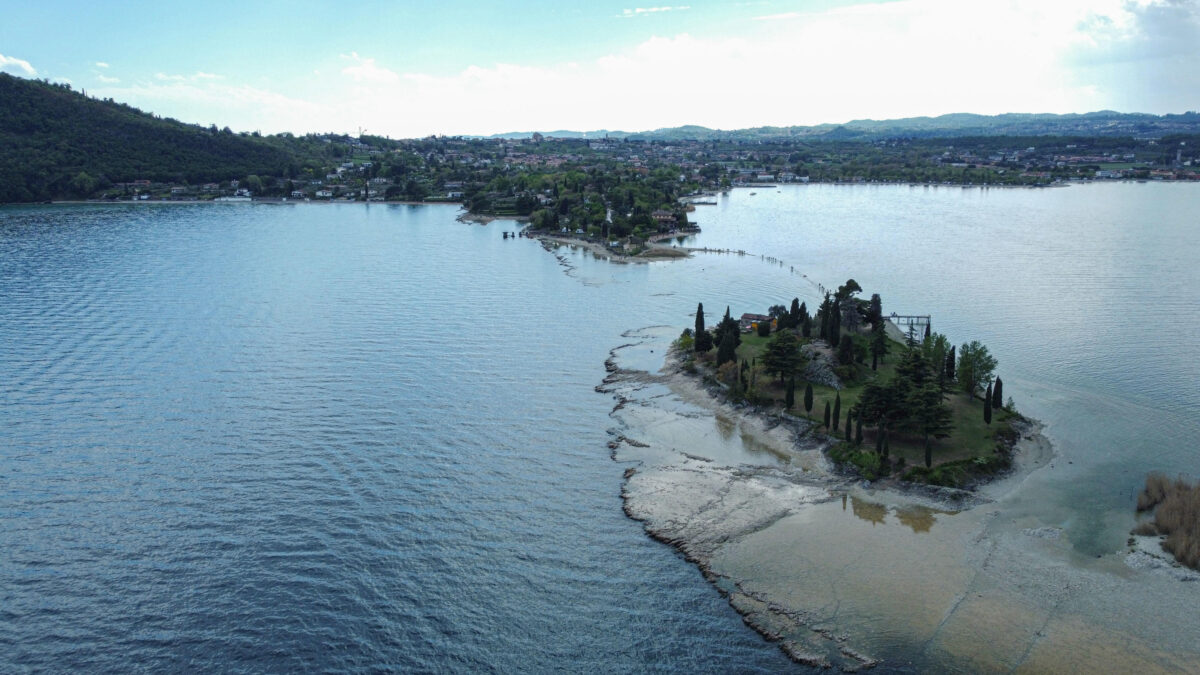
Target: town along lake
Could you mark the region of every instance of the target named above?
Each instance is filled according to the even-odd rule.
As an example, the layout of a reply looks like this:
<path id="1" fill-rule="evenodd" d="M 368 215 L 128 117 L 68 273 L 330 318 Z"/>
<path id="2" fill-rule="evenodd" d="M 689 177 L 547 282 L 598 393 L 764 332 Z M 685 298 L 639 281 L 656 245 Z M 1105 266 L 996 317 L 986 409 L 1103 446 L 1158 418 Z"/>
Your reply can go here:
<path id="1" fill-rule="evenodd" d="M 883 295 L 885 310 L 933 313 L 935 327 L 956 342 L 979 338 L 999 357 L 1006 388 L 1024 412 L 1044 419 L 1060 453 L 1054 465 L 1026 479 L 1012 529 L 1064 528 L 1045 557 L 1123 583 L 1130 572 L 1105 542 L 1133 524 L 1129 508 L 1143 468 L 1180 469 L 1187 455 L 1155 426 L 1148 445 L 1175 464 L 1152 464 L 1132 451 L 1062 439 L 1083 390 L 1126 410 L 1183 421 L 1195 400 L 1171 407 L 1040 374 L 1055 367 L 1022 352 L 1019 337 L 1047 306 L 1035 303 L 1009 324 L 968 306 L 984 281 L 943 262 L 929 285 L 891 258 L 869 259 L 945 222 L 988 211 L 997 226 L 1012 228 L 1010 209 L 1027 215 L 1015 237 L 1042 241 L 1073 212 L 1047 201 L 1075 191 L 996 190 L 967 197 L 956 191 L 860 188 L 808 187 L 759 192 L 749 204 L 740 192 L 693 214 L 705 229 L 697 241 L 779 257 L 796 270 L 747 256 L 703 255 L 680 261 L 618 266 L 566 247 L 549 254 L 531 239 L 502 239 L 516 224 L 461 225 L 450 207 L 201 205 L 1 209 L 0 372 L 4 379 L 2 541 L 4 667 L 146 668 L 446 668 L 634 670 L 650 665 L 709 672 L 791 670 L 791 661 L 749 629 L 693 567 L 621 513 L 622 471 L 653 466 L 755 467 L 744 475 L 820 467 L 820 458 L 794 454 L 775 437 L 653 379 L 666 347 L 702 300 L 710 313 L 756 311 L 798 295 L 815 307 L 818 284 L 835 285 L 852 276 Z M 920 564 L 936 561 L 924 623 L 953 604 L 976 568 L 961 556 L 962 537 L 978 537 L 980 523 L 857 494 L 800 508 L 773 531 L 714 552 L 713 561 L 751 593 L 773 595 L 794 580 L 801 591 L 783 599 L 811 612 L 827 605 L 810 585 L 851 556 L 892 544 Z M 817 626 L 846 636 L 883 663 L 964 664 L 974 633 L 934 648 L 905 626 L 901 596 L 843 587 L 848 611 Z M 635 372 L 638 401 L 612 413 L 611 394 L 597 394 L 611 350 L 622 345 L 617 361 Z M 875 220 L 923 208 L 928 216 L 891 243 L 838 237 L 859 228 L 906 232 Z M 993 293 L 1030 294 L 1020 275 L 990 272 L 987 259 L 973 262 Z M 1154 184 L 1114 200 L 1143 200 L 1161 229 L 1174 212 Z M 1129 234 L 1145 256 L 1195 255 L 1194 233 L 1164 247 Z M 1107 283 L 1123 282 L 1122 331 L 1144 283 L 1130 272 Z M 1102 482 L 1105 461 L 1080 457 L 1128 457 L 1125 481 Z M 912 255 L 970 257 L 947 236 Z M 847 549 L 828 531 L 803 526 L 846 517 Z M 613 463 L 606 444 L 622 433 L 643 438 L 649 447 L 621 446 Z M 823 543 L 828 558 L 796 556 L 806 536 Z M 1173 373 L 1190 365 L 1149 364 L 1129 371 Z M 755 251 L 756 239 L 781 237 L 780 251 Z M 1152 297 L 1157 309 L 1187 298 L 1165 291 Z M 1053 289 L 1053 303 L 1071 303 L 1068 291 Z M 818 228 L 793 229 L 820 213 Z M 1171 193 L 1187 208 L 1194 193 Z M 1169 292 L 1190 287 L 1163 277 Z M 952 274 L 968 287 L 941 285 Z M 823 208 L 809 203 L 830 189 Z"/>

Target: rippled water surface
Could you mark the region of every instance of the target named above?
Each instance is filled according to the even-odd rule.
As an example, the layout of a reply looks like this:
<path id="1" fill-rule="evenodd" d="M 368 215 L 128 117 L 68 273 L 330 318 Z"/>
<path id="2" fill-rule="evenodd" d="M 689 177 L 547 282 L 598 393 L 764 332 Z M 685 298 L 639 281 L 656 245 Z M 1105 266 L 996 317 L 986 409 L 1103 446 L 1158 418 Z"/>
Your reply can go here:
<path id="1" fill-rule="evenodd" d="M 1045 420 L 1060 460 L 1031 479 L 1029 518 L 1062 527 L 1081 556 L 1118 547 L 1129 527 L 1133 491 L 1148 468 L 1200 473 L 1193 442 L 1200 433 L 1200 366 L 1191 356 L 1200 337 L 1198 186 L 1117 184 L 1035 191 L 811 186 L 736 192 L 693 214 L 705 230 L 688 244 L 752 252 L 646 265 L 614 265 L 566 248 L 549 255 L 535 241 L 502 239 L 516 225 L 462 226 L 451 207 L 220 205 L 0 208 L 0 669 L 405 670 L 787 671 L 794 665 L 748 628 L 692 566 L 621 513 L 622 466 L 608 457 L 611 397 L 596 393 L 610 349 L 632 341 L 629 329 L 689 326 L 696 301 L 704 301 L 712 323 L 728 304 L 736 315 L 798 296 L 815 308 L 819 289 L 854 277 L 890 311 L 934 314 L 934 326 L 956 342 L 979 338 L 999 357 L 1006 390 L 1022 409 Z M 683 421 L 695 410 L 663 393 L 661 413 L 644 413 L 665 435 L 715 458 L 748 456 L 773 466 L 787 461 L 734 431 L 700 439 Z M 870 529 L 869 506 L 852 503 L 847 522 Z M 634 359 L 654 365 L 661 346 Z"/>
<path id="2" fill-rule="evenodd" d="M 603 362 L 625 329 L 658 312 L 627 306 L 646 290 L 648 270 L 590 264 L 600 277 L 581 284 L 532 240 L 501 240 L 501 225 L 482 228 L 455 223 L 453 208 L 207 206 L 5 208 L 0 215 L 0 670 L 332 670 L 629 671 L 652 665 L 689 671 L 788 670 L 787 658 L 748 629 L 694 568 L 621 513 L 620 471 L 607 452 L 610 401 L 592 390 L 604 375 Z"/>

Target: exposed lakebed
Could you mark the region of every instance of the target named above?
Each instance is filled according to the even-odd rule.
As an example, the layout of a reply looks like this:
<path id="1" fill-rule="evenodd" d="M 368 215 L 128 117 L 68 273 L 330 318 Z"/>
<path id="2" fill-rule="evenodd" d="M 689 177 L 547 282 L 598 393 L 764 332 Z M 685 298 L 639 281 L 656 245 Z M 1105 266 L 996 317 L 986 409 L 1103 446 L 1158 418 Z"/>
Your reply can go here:
<path id="1" fill-rule="evenodd" d="M 635 464 L 626 474 L 625 511 L 654 537 L 676 547 L 701 568 L 747 622 L 803 665 L 851 670 L 879 666 L 889 671 L 961 670 L 966 671 L 1086 669 L 1148 672 L 1200 666 L 1200 626 L 1193 620 L 1195 587 L 1170 574 L 1135 574 L 1143 553 L 1124 554 L 1096 564 L 1073 556 L 1057 528 L 1036 528 L 1008 507 L 1021 499 L 1023 479 L 1049 461 L 1049 443 L 1034 429 L 1018 444 L 1016 472 L 965 500 L 920 489 L 880 489 L 832 473 L 820 452 L 825 439 L 806 425 L 724 403 L 671 364 L 647 372 L 648 354 L 664 354 L 672 337 L 667 329 L 649 328 L 626 334 L 638 342 L 615 349 L 609 360 L 610 373 L 600 389 L 615 396 L 614 459 Z"/>

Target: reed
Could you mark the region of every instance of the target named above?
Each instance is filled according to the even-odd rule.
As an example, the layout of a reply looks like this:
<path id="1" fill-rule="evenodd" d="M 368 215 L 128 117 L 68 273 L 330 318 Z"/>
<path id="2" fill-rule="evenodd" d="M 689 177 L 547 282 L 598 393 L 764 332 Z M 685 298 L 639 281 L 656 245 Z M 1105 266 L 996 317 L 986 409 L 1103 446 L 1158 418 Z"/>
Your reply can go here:
<path id="1" fill-rule="evenodd" d="M 1153 518 L 1139 524 L 1134 530 L 1134 534 L 1145 535 L 1167 535 L 1162 548 L 1172 554 L 1180 563 L 1200 570 L 1200 483 L 1194 484 L 1181 477 L 1173 480 L 1160 473 L 1152 473 L 1147 478 L 1145 490 L 1139 495 L 1137 507 L 1139 512 L 1154 509 Z"/>

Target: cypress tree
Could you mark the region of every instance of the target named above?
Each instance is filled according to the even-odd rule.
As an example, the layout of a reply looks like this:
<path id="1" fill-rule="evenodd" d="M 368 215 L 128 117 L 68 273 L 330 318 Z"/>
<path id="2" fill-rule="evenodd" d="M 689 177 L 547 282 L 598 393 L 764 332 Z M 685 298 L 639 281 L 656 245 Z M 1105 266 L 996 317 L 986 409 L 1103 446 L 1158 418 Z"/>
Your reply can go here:
<path id="1" fill-rule="evenodd" d="M 925 326 L 924 338 L 927 339 L 931 337 L 931 323 L 927 323 Z"/>
<path id="2" fill-rule="evenodd" d="M 813 391 L 811 383 L 807 383 L 804 395 L 804 407 L 806 414 L 811 412 L 813 405 Z"/>
<path id="3" fill-rule="evenodd" d="M 985 423 L 990 425 L 992 417 L 992 391 L 991 384 L 989 384 L 985 393 L 983 415 Z"/>
<path id="4" fill-rule="evenodd" d="M 723 333 L 718 350 L 716 363 L 719 366 L 725 363 L 736 359 L 736 349 L 737 345 L 736 340 L 737 336 L 733 331 L 725 330 Z"/>
<path id="5" fill-rule="evenodd" d="M 930 438 L 926 435 L 924 446 L 925 455 L 924 456 L 926 468 L 930 468 L 932 463 L 932 453 L 931 442 Z"/>
<path id="6" fill-rule="evenodd" d="M 846 418 L 845 423 L 845 441 L 848 443 L 852 441 L 852 430 L 851 411 L 847 410 Z"/>
<path id="7" fill-rule="evenodd" d="M 856 445 L 861 446 L 863 443 L 864 437 L 862 416 L 860 412 L 856 417 L 856 422 L 855 441 Z"/>
<path id="8" fill-rule="evenodd" d="M 827 400 L 825 403 L 824 416 L 824 425 L 829 431 L 831 420 L 831 411 L 830 404 Z"/>
<path id="9" fill-rule="evenodd" d="M 890 434 L 886 426 L 883 431 L 882 453 L 882 457 L 886 459 L 889 457 L 890 447 Z"/>
<path id="10" fill-rule="evenodd" d="M 789 381 L 786 392 L 785 401 L 785 407 L 789 410 L 794 407 L 795 401 L 795 379 L 794 375 Z"/>
<path id="11" fill-rule="evenodd" d="M 711 335 L 705 328 L 705 322 L 702 303 L 699 303 L 696 313 L 694 337 L 694 351 L 701 353 L 706 352 L 712 349 L 713 343 Z"/>
<path id="12" fill-rule="evenodd" d="M 806 314 L 802 314 L 802 323 L 801 328 L 803 337 L 811 337 L 812 329 L 812 320 L 810 316 Z"/>
<path id="13" fill-rule="evenodd" d="M 839 425 L 841 408 L 840 392 L 835 395 L 835 402 L 833 407 L 832 416 L 833 430 L 837 430 Z"/>
<path id="14" fill-rule="evenodd" d="M 789 324 L 792 328 L 799 326 L 801 318 L 801 307 L 798 298 L 793 298 L 790 309 L 789 316 Z"/>
<path id="15" fill-rule="evenodd" d="M 1002 409 L 1003 405 L 1002 388 L 1003 384 L 1000 377 L 996 377 L 993 388 L 993 396 L 992 403 L 994 409 Z"/>
<path id="16" fill-rule="evenodd" d="M 881 421 L 877 428 L 876 443 L 876 447 L 875 449 L 877 454 L 882 455 L 883 450 L 883 446 L 884 426 Z"/>
<path id="17" fill-rule="evenodd" d="M 956 347 L 952 345 L 946 358 L 945 365 L 945 377 L 946 381 L 953 381 L 955 378 L 956 356 Z"/>

